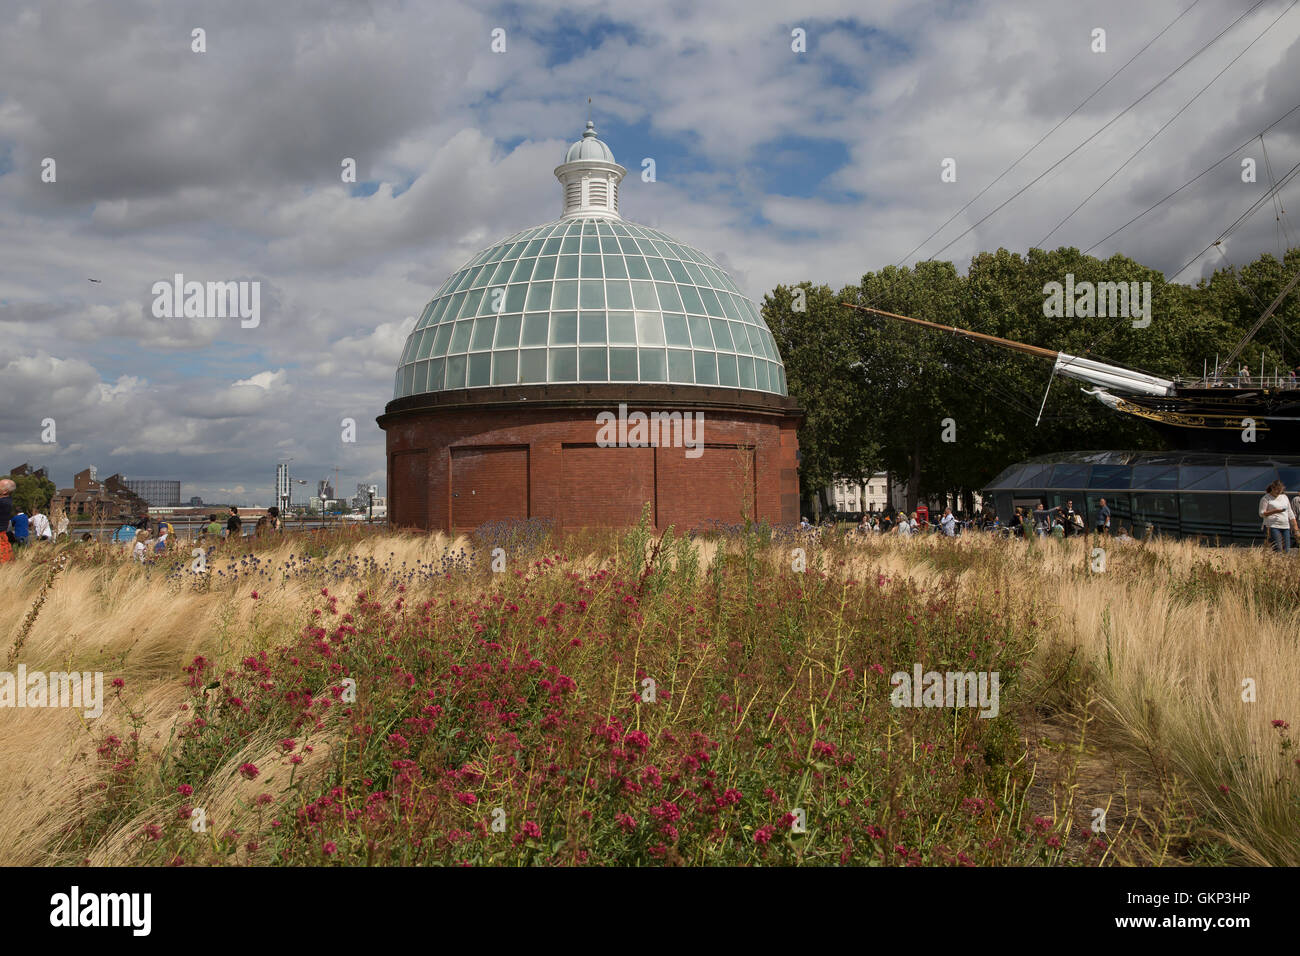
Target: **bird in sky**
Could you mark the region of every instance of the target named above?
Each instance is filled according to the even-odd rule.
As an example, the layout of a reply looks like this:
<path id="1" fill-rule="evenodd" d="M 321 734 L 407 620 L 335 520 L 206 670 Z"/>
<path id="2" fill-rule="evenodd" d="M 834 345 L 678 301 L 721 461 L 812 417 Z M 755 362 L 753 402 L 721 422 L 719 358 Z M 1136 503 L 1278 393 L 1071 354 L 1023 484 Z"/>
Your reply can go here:
<path id="1" fill-rule="evenodd" d="M 88 278 L 88 282 L 89 281 L 93 283 L 102 283 L 102 280 L 97 279 L 93 278 Z"/>

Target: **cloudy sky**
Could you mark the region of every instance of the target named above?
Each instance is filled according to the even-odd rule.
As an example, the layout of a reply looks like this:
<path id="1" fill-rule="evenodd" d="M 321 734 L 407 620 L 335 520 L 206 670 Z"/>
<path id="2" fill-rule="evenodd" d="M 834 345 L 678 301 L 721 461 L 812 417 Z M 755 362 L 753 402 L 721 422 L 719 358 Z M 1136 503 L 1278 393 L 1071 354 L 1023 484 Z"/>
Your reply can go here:
<path id="1" fill-rule="evenodd" d="M 1300 104 L 1300 11 L 1295 0 L 948 0 L 868 0 L 464 3 L 373 0 L 129 0 L 0 2 L 0 445 L 0 470 L 27 461 L 48 466 L 60 487 L 90 463 L 103 475 L 181 479 L 185 498 L 272 504 L 277 460 L 313 482 L 339 468 L 341 489 L 384 480 L 384 438 L 374 421 L 392 396 L 392 376 L 408 330 L 442 280 L 481 247 L 560 214 L 560 192 L 551 172 L 586 121 L 588 95 L 599 132 L 629 173 L 621 195 L 623 216 L 664 230 L 714 257 L 755 300 L 777 284 L 808 279 L 838 287 L 886 265 L 938 256 L 965 265 L 977 250 L 1069 245 L 1085 249 Z M 1300 161 L 1300 111 L 1151 214 L 1092 251 L 1124 253 L 1173 276 L 1269 187 L 1264 149 L 1276 178 Z M 246 329 L 238 318 L 155 318 L 153 286 L 179 273 L 194 281 L 260 281 L 260 323 Z M 1182 281 L 1280 247 L 1277 224 L 1267 209 L 1231 240 L 1178 275 Z M 1034 151 L 927 244 L 923 241 L 1167 27 L 1163 34 Z M 1242 20 L 1088 144 L 1079 145 L 1245 13 Z M 1051 230 L 1183 107 L 1187 108 L 1058 230 Z M 962 233 L 1065 156 L 1067 160 L 974 230 Z M 1257 160 L 1258 183 L 1242 183 L 1240 160 Z M 354 158 L 358 182 L 343 183 L 340 164 Z M 956 159 L 956 182 L 941 182 L 943 159 Z M 356 420 L 356 442 L 343 442 L 342 419 Z M 654 159 L 656 181 L 642 181 L 643 159 Z M 56 442 L 42 441 L 44 420 L 54 419 Z M 1093 52 L 1095 29 L 1105 29 L 1105 52 Z M 203 29 L 206 52 L 194 52 L 194 29 Z M 806 50 L 795 52 L 794 30 L 805 30 Z M 1282 193 L 1300 208 L 1300 189 Z"/>

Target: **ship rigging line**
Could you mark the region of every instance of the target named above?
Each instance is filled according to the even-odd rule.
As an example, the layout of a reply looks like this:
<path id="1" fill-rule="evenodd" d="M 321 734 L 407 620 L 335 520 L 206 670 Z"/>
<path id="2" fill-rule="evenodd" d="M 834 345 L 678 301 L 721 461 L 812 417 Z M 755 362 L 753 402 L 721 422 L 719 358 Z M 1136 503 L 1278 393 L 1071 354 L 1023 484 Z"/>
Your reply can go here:
<path id="1" fill-rule="evenodd" d="M 1300 110 L 1300 104 L 1297 104 L 1276 120 L 1268 125 L 1259 133 L 1233 149 L 1206 169 L 1136 215 L 1113 231 L 1084 250 L 1084 255 L 1088 254 L 1172 198 L 1184 189 L 1196 182 L 1249 146 L 1257 138 L 1262 139 L 1263 135 Z"/>
<path id="2" fill-rule="evenodd" d="M 1268 0 L 1258 0 L 1256 2 L 1165 76 L 1101 127 L 1077 144 L 1036 177 L 962 233 L 924 260 L 931 261 L 1033 186 L 1129 112 L 1213 45 L 1242 20 Z M 1072 116 L 1093 98 L 1135 59 L 1144 52 L 1200 1 L 1196 0 L 1168 24 L 1088 97 L 1081 102 L 1063 119 L 983 190 L 922 242 L 895 264 L 895 268 L 901 267 L 909 258 L 945 228 L 990 188 L 1008 174 L 1026 157 Z M 881 304 L 893 287 L 891 283 L 890 289 L 876 297 L 870 304 L 874 306 Z"/>
<path id="3" fill-rule="evenodd" d="M 1269 179 L 1270 187 L 1274 187 L 1274 197 L 1275 217 L 1277 224 L 1279 247 L 1279 260 L 1284 260 L 1286 249 L 1291 247 L 1292 243 L 1288 227 L 1284 218 L 1285 212 L 1280 193 L 1275 192 L 1273 171 L 1262 132 L 1259 138 L 1266 169 Z"/>
<path id="4" fill-rule="evenodd" d="M 1107 185 L 1216 82 L 1229 69 L 1242 57 L 1284 17 L 1293 9 L 1300 0 L 1293 1 L 1248 44 L 1222 68 L 1173 115 L 1130 155 L 1100 184 L 1036 244 L 1040 247 Z"/>
<path id="5" fill-rule="evenodd" d="M 1254 287 L 1244 281 L 1241 273 L 1219 244 L 1214 247 L 1229 268 L 1229 273 L 1238 287 L 1248 294 L 1259 311 L 1263 311 L 1265 307 Z M 1280 351 L 1283 365 L 1286 366 L 1286 350 L 1289 345 L 1289 339 L 1286 328 L 1281 316 L 1275 314 L 1271 318 L 1281 334 L 1282 344 Z M 1284 265 L 1285 260 L 1283 256 L 1280 260 Z"/>
<path id="6" fill-rule="evenodd" d="M 1182 267 L 1176 272 L 1166 278 L 1166 282 L 1172 282 L 1211 249 L 1217 246 L 1234 232 L 1260 208 L 1266 203 L 1268 203 L 1273 192 L 1281 190 L 1285 186 L 1289 184 L 1291 180 L 1295 178 L 1300 169 L 1300 163 L 1297 163 L 1278 181 L 1276 185 L 1262 196 L 1255 200 L 1222 234 L 1217 238 L 1197 253 Z M 1094 348 L 1100 343 L 1105 341 L 1126 323 L 1130 321 L 1128 318 L 1120 318 L 1109 327 L 1102 332 L 1099 336 L 1090 343 L 1085 350 L 1086 353 L 1091 354 Z M 1139 218 L 1156 207 L 1152 206 L 1134 219 Z M 1299 105 L 1287 113 L 1282 119 L 1299 109 Z M 1211 170 L 1208 169 L 1196 178 L 1200 178 Z M 1246 145 L 1253 141 L 1255 137 L 1251 138 Z M 1238 147 L 1238 149 L 1234 150 L 1234 154 L 1243 147 Z M 1220 160 L 1215 166 L 1224 161 Z M 1168 195 L 1165 199 L 1171 198 Z M 1107 241 L 1104 238 L 1101 242 Z M 1170 196 L 1175 195 L 1172 192 Z M 1125 226 L 1130 224 L 1126 222 Z M 1162 199 L 1160 202 L 1166 201 Z M 1270 125 L 1277 125 L 1275 123 Z M 1129 220 L 1131 222 L 1136 220 Z M 1122 226 L 1121 229 L 1126 227 Z"/>
<path id="7" fill-rule="evenodd" d="M 1221 38 L 1246 17 L 1268 0 L 1258 0 L 1253 5 L 1235 19 L 1231 23 L 1159 81 L 1093 133 L 1063 155 L 1037 176 L 934 253 L 930 259 L 942 253 L 985 222 L 1039 182 L 1058 167 L 1074 156 L 1077 152 L 1128 113 Z"/>
<path id="8" fill-rule="evenodd" d="M 902 257 L 894 266 L 901 267 L 916 253 L 991 189 L 1093 99 L 1141 55 L 1202 1 L 1194 0 L 1189 5 L 1153 37 L 1091 93 L 1081 101 L 1064 117 L 1043 135 L 1005 169 L 928 236 Z"/>
<path id="9" fill-rule="evenodd" d="M 1300 163 L 1296 163 L 1278 182 L 1275 188 L 1255 201 L 1216 239 L 1195 255 L 1182 267 L 1173 274 L 1172 279 L 1176 279 L 1215 245 L 1229 237 L 1264 204 L 1270 201 L 1271 193 L 1284 187 L 1295 177 L 1300 168 Z"/>

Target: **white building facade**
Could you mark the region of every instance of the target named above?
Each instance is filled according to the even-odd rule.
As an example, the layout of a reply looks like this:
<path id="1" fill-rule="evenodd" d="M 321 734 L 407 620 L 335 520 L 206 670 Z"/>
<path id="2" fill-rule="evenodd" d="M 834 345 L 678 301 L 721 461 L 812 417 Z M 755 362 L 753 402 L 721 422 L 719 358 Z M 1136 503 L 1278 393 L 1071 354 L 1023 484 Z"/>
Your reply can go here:
<path id="1" fill-rule="evenodd" d="M 838 512 L 863 513 L 906 510 L 907 488 L 906 482 L 895 480 L 888 471 L 875 472 L 867 481 L 840 479 L 823 491 L 823 502 L 827 508 Z M 931 510 L 940 513 L 945 505 L 952 505 L 957 513 L 962 510 L 960 501 L 946 500 L 944 495 L 923 497 L 920 503 L 927 503 Z M 975 508 L 977 512 L 983 507 L 982 495 L 974 493 Z"/>

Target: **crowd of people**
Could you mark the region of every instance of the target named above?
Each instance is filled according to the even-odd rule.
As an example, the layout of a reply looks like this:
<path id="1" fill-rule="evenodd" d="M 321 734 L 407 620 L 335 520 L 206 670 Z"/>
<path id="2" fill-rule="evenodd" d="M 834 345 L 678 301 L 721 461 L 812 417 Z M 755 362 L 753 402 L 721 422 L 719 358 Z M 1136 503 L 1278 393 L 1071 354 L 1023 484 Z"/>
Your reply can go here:
<path id="1" fill-rule="evenodd" d="M 1090 533 L 1126 540 L 1134 539 L 1130 526 L 1116 524 L 1106 498 L 1101 497 L 1090 521 L 1085 511 L 1076 510 L 1073 499 L 1066 499 L 1063 504 L 1051 507 L 1041 498 L 1034 508 L 1017 506 L 1010 520 L 1004 523 L 992 509 L 970 517 L 958 517 L 949 506 L 936 523 L 930 521 L 928 512 L 914 510 L 909 514 L 899 510 L 864 513 L 858 522 L 856 531 L 861 534 L 895 534 L 904 537 L 928 533 L 952 537 L 975 531 L 999 533 L 1004 536 L 1024 539 L 1053 537 L 1061 540 Z M 1259 503 L 1260 527 L 1273 551 L 1285 553 L 1300 545 L 1300 493 L 1288 499 L 1284 482 L 1275 479 L 1267 488 Z M 800 530 L 811 531 L 814 527 L 806 516 L 801 518 Z M 1147 534 L 1154 530 L 1153 525 L 1147 525 Z"/>
<path id="2" fill-rule="evenodd" d="M 34 507 L 30 515 L 12 498 L 17 486 L 11 479 L 0 479 L 0 564 L 10 562 L 20 549 L 56 542 L 62 537 L 70 537 L 68 516 L 60 514 L 55 525 L 40 507 Z M 123 546 L 124 552 L 140 562 L 147 561 L 150 555 L 164 554 L 177 543 L 176 529 L 172 523 L 164 520 L 152 522 L 147 514 L 133 520 L 122 519 L 122 524 L 108 537 L 110 542 Z M 209 514 L 207 523 L 199 525 L 192 542 L 197 544 L 216 543 L 225 540 L 238 540 L 244 538 L 243 521 L 237 507 L 231 505 L 223 525 L 216 514 Z M 259 538 L 285 530 L 278 508 L 272 507 L 259 517 L 254 527 L 253 536 Z M 83 543 L 94 542 L 95 536 L 89 531 L 81 533 L 78 540 Z"/>
<path id="3" fill-rule="evenodd" d="M 1020 538 L 1045 537 L 1065 538 L 1085 534 L 1090 530 L 1100 534 L 1113 534 L 1118 538 L 1132 538 L 1128 526 L 1112 528 L 1112 514 L 1105 498 L 1101 498 L 1091 527 L 1083 513 L 1075 509 L 1072 499 L 1050 509 L 1042 499 L 1034 509 L 1017 507 L 1010 521 L 1004 522 L 991 508 L 970 516 L 959 516 L 948 506 L 938 520 L 931 523 L 929 513 L 915 510 L 909 514 L 902 511 L 871 512 L 862 515 L 857 527 L 859 534 L 895 534 L 905 537 L 928 533 L 955 537 L 964 533 L 987 532 Z M 804 531 L 813 527 L 805 516 L 799 525 Z"/>
<path id="4" fill-rule="evenodd" d="M 132 544 L 132 554 L 140 562 L 146 561 L 150 553 L 158 554 L 165 553 L 176 540 L 174 526 L 168 521 L 159 521 L 151 527 L 149 518 L 144 516 L 133 523 L 124 523 L 112 536 L 114 542 Z M 243 521 L 236 506 L 229 506 L 224 526 L 215 513 L 209 514 L 207 524 L 199 524 L 192 543 L 202 545 L 244 538 Z M 284 531 L 284 524 L 277 507 L 272 507 L 256 521 L 252 536 L 259 538 Z"/>

